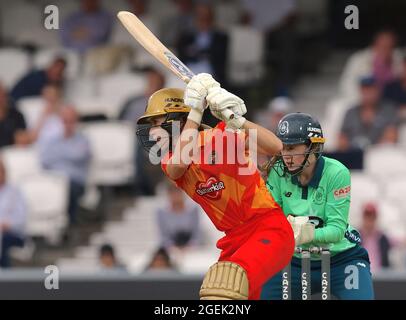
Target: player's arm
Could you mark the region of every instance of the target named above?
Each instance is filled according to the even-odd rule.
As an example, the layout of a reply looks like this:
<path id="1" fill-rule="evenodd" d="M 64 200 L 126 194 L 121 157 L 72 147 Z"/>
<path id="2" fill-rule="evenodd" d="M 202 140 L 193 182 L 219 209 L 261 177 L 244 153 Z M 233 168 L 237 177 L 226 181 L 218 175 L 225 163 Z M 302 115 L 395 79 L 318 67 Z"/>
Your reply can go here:
<path id="1" fill-rule="evenodd" d="M 219 119 L 226 122 L 228 128 L 235 130 L 244 129 L 247 136 L 254 130 L 256 131 L 257 139 L 257 151 L 265 155 L 273 156 L 282 150 L 283 146 L 282 142 L 270 131 L 265 128 L 245 119 L 243 116 L 247 111 L 243 100 L 233 94 L 222 88 L 217 87 L 209 89 L 209 93 L 207 99 L 211 111 L 214 116 Z"/>
<path id="2" fill-rule="evenodd" d="M 167 164 L 166 171 L 168 175 L 171 179 L 176 180 L 180 178 L 186 171 L 191 162 L 195 148 L 190 148 L 192 145 L 197 143 L 198 132 L 198 128 L 200 124 L 188 118 L 180 136 L 177 142 L 173 153 Z M 188 150 L 184 151 L 187 146 Z"/>
<path id="3" fill-rule="evenodd" d="M 245 131 L 248 138 L 251 130 L 256 130 L 257 138 L 257 151 L 262 154 L 271 156 L 280 153 L 283 147 L 283 145 L 280 139 L 276 137 L 277 136 L 267 129 L 246 119 L 242 127 Z"/>
<path id="4" fill-rule="evenodd" d="M 347 228 L 348 222 L 350 203 L 350 187 L 351 189 L 350 172 L 346 168 L 335 175 L 331 182 L 331 187 L 328 191 L 327 196 L 327 202 L 325 207 L 326 213 L 326 219 L 324 227 L 316 229 L 315 232 L 314 241 L 320 243 L 335 243 L 343 239 Z"/>
<path id="5" fill-rule="evenodd" d="M 279 205 L 282 209 L 283 207 L 283 201 L 280 183 L 281 179 L 280 178 L 275 170 L 271 169 L 269 173 L 268 178 L 266 182 L 266 186 L 268 190 L 271 194 L 274 199 Z"/>
<path id="6" fill-rule="evenodd" d="M 166 171 L 169 177 L 174 180 L 179 179 L 186 171 L 192 161 L 196 148 L 198 140 L 198 129 L 200 125 L 206 105 L 206 98 L 208 93 L 208 89 L 212 87 L 219 87 L 219 83 L 214 80 L 211 75 L 202 73 L 193 77 L 186 87 L 184 97 L 184 101 L 191 109 L 184 127 L 177 142 L 173 153 L 167 164 Z"/>

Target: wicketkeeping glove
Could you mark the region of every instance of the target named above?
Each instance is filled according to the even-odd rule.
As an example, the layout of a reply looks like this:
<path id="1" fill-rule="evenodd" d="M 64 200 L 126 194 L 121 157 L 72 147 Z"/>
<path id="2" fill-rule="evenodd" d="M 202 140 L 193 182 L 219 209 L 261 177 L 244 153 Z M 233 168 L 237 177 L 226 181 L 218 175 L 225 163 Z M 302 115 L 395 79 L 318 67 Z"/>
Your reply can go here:
<path id="1" fill-rule="evenodd" d="M 291 215 L 290 214 L 287 218 L 292 227 L 292 228 L 294 232 L 295 242 L 296 246 L 300 246 L 300 245 L 312 242 L 314 239 L 315 228 L 314 224 L 307 222 L 309 221 L 309 217 L 305 216 L 301 216 L 295 217 Z"/>

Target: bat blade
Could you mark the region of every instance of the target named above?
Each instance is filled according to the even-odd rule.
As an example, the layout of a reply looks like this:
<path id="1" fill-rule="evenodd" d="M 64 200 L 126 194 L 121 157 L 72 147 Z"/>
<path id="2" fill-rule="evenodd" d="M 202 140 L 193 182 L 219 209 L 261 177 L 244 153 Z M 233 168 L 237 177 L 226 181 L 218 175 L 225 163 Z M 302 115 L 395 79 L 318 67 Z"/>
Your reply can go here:
<path id="1" fill-rule="evenodd" d="M 118 18 L 127 30 L 147 51 L 182 80 L 187 84 L 194 75 L 192 71 L 177 58 L 142 22 L 141 20 L 132 13 L 127 11 L 120 11 L 117 15 Z"/>
<path id="2" fill-rule="evenodd" d="M 117 15 L 118 18 L 130 34 L 152 55 L 165 66 L 169 69 L 184 82 L 188 83 L 195 74 L 175 56 L 141 21 L 138 17 L 132 13 L 127 11 L 120 11 Z M 230 110 L 227 109 L 222 112 L 227 119 L 231 119 L 234 115 Z"/>

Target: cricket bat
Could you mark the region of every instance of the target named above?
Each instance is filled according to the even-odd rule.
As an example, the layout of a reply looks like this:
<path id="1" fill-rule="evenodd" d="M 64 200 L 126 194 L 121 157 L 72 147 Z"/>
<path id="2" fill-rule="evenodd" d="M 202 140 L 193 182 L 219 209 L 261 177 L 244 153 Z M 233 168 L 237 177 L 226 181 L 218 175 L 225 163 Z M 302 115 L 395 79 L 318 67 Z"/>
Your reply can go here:
<path id="1" fill-rule="evenodd" d="M 117 15 L 118 18 L 130 34 L 153 56 L 183 81 L 187 84 L 195 74 L 171 52 L 142 22 L 137 16 L 130 12 L 126 11 L 120 11 Z M 230 110 L 226 109 L 223 114 L 230 119 L 235 115 Z"/>

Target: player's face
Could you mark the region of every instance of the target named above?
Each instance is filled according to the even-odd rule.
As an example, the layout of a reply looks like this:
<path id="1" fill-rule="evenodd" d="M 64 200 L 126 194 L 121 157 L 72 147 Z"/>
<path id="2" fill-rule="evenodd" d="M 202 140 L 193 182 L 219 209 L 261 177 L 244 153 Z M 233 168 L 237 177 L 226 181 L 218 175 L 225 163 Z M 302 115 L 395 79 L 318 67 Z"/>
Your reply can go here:
<path id="1" fill-rule="evenodd" d="M 299 144 L 301 145 L 284 145 L 283 149 L 281 153 L 285 164 L 289 171 L 293 171 L 299 168 L 302 164 L 305 159 L 305 154 L 307 151 L 307 146 L 303 144 Z"/>
<path id="2" fill-rule="evenodd" d="M 169 147 L 169 141 L 170 141 L 168 132 L 160 126 L 164 123 L 165 119 L 165 117 L 157 117 L 159 118 L 152 119 L 151 122 L 152 126 L 149 133 L 152 140 L 157 141 L 158 145 L 160 146 L 161 150 L 167 150 Z"/>

